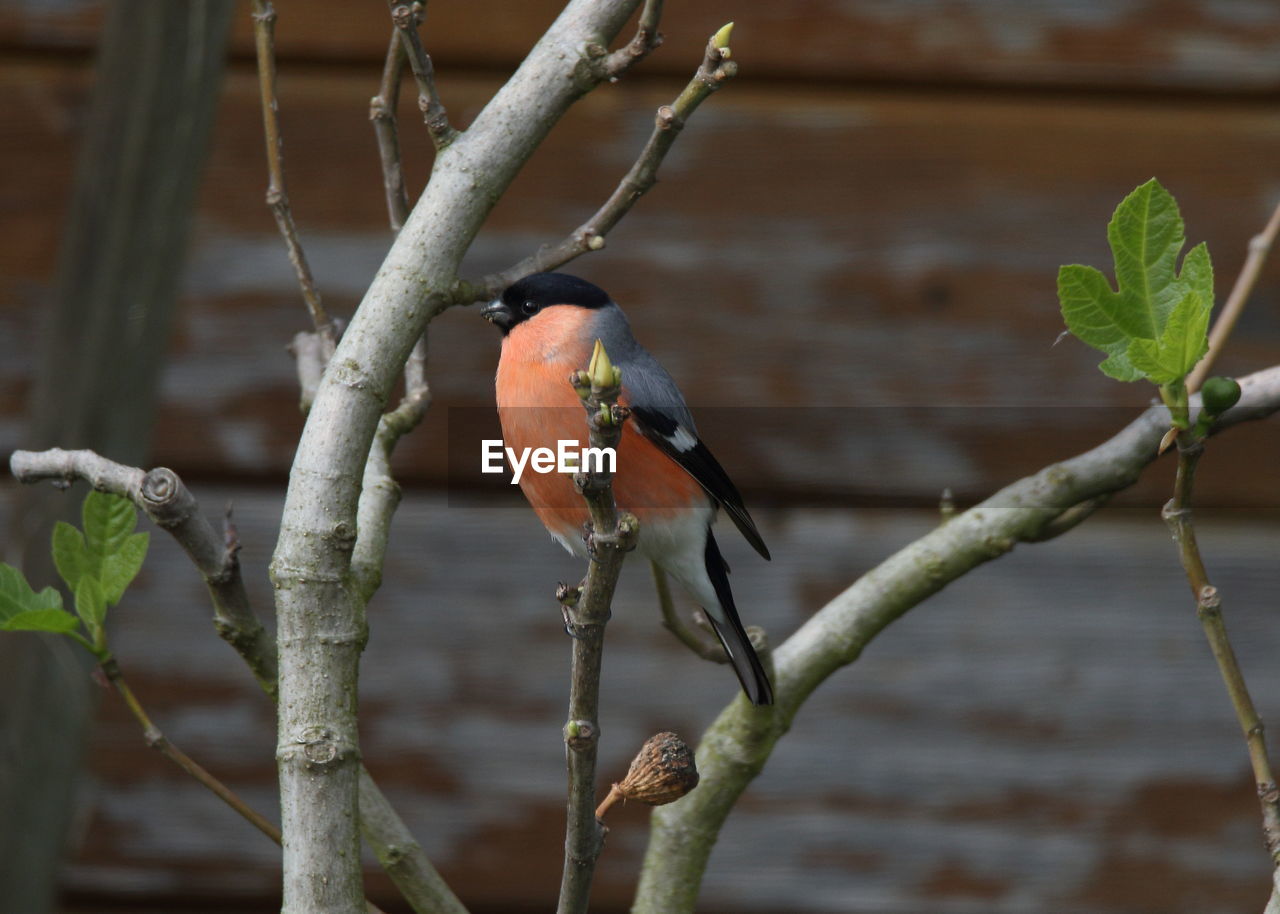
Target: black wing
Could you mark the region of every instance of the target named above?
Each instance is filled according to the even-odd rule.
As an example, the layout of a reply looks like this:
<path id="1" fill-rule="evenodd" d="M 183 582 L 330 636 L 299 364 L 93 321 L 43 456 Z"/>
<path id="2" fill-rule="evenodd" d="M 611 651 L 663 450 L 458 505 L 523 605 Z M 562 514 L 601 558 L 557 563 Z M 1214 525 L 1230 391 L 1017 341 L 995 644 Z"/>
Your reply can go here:
<path id="1" fill-rule="evenodd" d="M 747 510 L 740 494 L 718 461 L 696 434 L 684 426 L 674 417 L 663 411 L 649 407 L 632 406 L 632 418 L 641 433 L 688 472 L 716 502 L 720 504 L 748 542 L 766 561 L 772 557 Z"/>

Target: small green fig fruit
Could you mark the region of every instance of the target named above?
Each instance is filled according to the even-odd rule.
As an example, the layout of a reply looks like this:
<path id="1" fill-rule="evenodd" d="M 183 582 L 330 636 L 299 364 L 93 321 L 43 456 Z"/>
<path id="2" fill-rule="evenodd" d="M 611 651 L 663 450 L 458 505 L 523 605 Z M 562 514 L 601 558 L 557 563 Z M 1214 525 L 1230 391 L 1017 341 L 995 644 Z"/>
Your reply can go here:
<path id="1" fill-rule="evenodd" d="M 1239 401 L 1241 394 L 1241 387 L 1235 379 L 1224 377 L 1211 377 L 1204 382 L 1201 391 L 1203 405 L 1206 411 L 1212 415 L 1220 415 L 1233 406 Z"/>

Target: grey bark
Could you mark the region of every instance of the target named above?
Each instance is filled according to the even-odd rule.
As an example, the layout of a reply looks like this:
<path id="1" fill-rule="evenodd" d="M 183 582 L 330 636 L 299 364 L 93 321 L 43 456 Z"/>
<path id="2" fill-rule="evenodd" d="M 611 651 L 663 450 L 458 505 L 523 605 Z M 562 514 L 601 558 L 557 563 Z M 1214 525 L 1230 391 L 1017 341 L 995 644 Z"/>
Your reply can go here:
<path id="1" fill-rule="evenodd" d="M 774 651 L 776 703 L 772 708 L 753 708 L 739 695 L 706 731 L 696 751 L 700 787 L 682 800 L 654 811 L 648 848 L 632 912 L 636 914 L 675 914 L 694 910 L 705 869 L 719 832 L 739 796 L 763 769 L 777 741 L 786 733 L 804 701 L 829 675 L 856 661 L 867 644 L 891 623 L 960 576 L 1011 551 L 1019 542 L 1044 542 L 1046 529 L 1074 507 L 1129 487 L 1157 456 L 1158 444 L 1169 426 L 1169 412 L 1162 406 L 1153 406 L 1105 443 L 1013 483 L 887 558 L 830 601 Z M 1239 404 L 1216 421 L 1214 435 L 1241 422 L 1260 420 L 1280 411 L 1280 366 L 1239 379 L 1244 390 Z"/>
<path id="2" fill-rule="evenodd" d="M 431 180 L 372 283 L 343 338 L 318 389 L 293 463 L 278 545 L 272 562 L 280 642 L 280 695 L 277 748 L 284 836 L 284 910 L 289 914 L 359 914 L 361 903 L 357 796 L 359 760 L 355 713 L 358 660 L 364 639 L 363 601 L 352 579 L 351 564 L 362 475 L 372 438 L 392 385 L 413 344 L 431 318 L 447 306 L 460 261 L 487 214 L 532 151 L 571 104 L 605 78 L 601 58 L 639 0 L 573 0 L 468 129 L 439 151 Z"/>
<path id="3" fill-rule="evenodd" d="M 29 442 L 34 446 L 91 447 L 133 465 L 144 461 L 152 426 L 156 388 L 177 295 L 190 218 L 217 97 L 232 3 L 228 0 L 176 3 L 159 0 L 125 0 L 111 5 L 100 44 L 95 83 L 60 254 L 56 292 L 47 309 L 39 365 L 31 400 Z M 40 914 L 53 908 L 56 874 L 66 843 L 91 702 L 88 658 L 65 639 L 16 636 L 0 639 L 0 669 L 5 670 L 6 687 L 0 694 L 0 873 L 0 913 Z M 55 579 L 48 555 L 49 530 L 56 516 L 75 509 L 70 500 L 47 490 L 19 490 L 5 556 L 40 586 Z"/>

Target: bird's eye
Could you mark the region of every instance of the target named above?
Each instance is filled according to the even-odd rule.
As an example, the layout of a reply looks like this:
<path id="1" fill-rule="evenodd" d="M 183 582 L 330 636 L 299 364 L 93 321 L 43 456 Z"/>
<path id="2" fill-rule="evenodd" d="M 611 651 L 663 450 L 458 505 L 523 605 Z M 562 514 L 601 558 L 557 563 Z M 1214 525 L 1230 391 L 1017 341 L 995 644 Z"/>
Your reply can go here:
<path id="1" fill-rule="evenodd" d="M 533 301 L 525 301 L 521 307 L 524 314 L 531 316 L 539 311 L 539 307 L 537 303 Z"/>

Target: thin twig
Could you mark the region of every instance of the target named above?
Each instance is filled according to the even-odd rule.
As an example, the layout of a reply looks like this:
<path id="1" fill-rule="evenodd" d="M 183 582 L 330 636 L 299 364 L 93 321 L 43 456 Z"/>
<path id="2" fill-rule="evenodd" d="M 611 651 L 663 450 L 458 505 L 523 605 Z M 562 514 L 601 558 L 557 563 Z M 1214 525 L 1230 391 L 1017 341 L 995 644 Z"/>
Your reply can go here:
<path id="1" fill-rule="evenodd" d="M 1208 351 L 1185 381 L 1188 392 L 1193 393 L 1199 389 L 1225 345 L 1233 330 L 1243 309 L 1255 286 L 1263 265 L 1280 231 L 1280 203 L 1278 203 L 1263 231 L 1250 240 L 1246 259 L 1223 308 L 1210 333 Z"/>
<path id="2" fill-rule="evenodd" d="M 127 707 L 142 727 L 146 743 L 180 768 L 221 799 L 231 808 L 276 844 L 282 844 L 282 835 L 279 828 L 254 810 L 233 791 L 173 743 L 153 722 L 132 690 L 124 679 L 116 659 L 109 656 L 99 664 L 104 675 L 121 696 Z M 380 908 L 366 899 L 366 914 L 384 914 Z"/>
<path id="3" fill-rule="evenodd" d="M 400 501 L 400 489 L 390 472 L 390 457 L 401 437 L 420 424 L 430 404 L 430 392 L 425 378 L 426 332 L 415 343 L 404 367 L 405 394 L 398 407 L 382 416 L 365 465 L 358 514 L 358 536 L 352 559 L 352 573 L 358 590 L 367 601 L 380 586 L 391 519 Z M 393 26 L 379 93 L 371 102 L 371 113 L 378 139 L 391 228 L 398 233 L 408 216 L 409 204 L 402 171 L 395 112 L 402 73 L 408 59 L 400 28 Z M 416 26 L 421 7 L 416 4 L 412 12 Z"/>
<path id="4" fill-rule="evenodd" d="M 951 488 L 947 487 L 942 490 L 939 500 L 939 509 L 940 523 L 945 524 L 956 515 L 956 506 L 954 496 Z"/>
<path id="5" fill-rule="evenodd" d="M 702 63 L 686 87 L 670 105 L 663 105 L 657 111 L 654 130 L 638 158 L 603 206 L 592 216 L 557 244 L 543 248 L 507 269 L 484 277 L 473 283 L 458 283 L 454 304 L 491 299 L 512 283 L 531 273 L 553 270 L 585 253 L 604 249 L 607 235 L 643 195 L 655 185 L 660 165 L 689 117 L 704 100 L 736 74 L 738 65 L 730 59 L 729 47 L 718 47 L 714 37 L 708 42 Z"/>
<path id="6" fill-rule="evenodd" d="M 721 664 L 730 662 L 722 646 L 700 637 L 680 616 L 675 606 L 665 572 L 655 561 L 650 563 L 655 588 L 659 601 L 664 625 L 677 639 L 702 659 Z"/>
<path id="7" fill-rule="evenodd" d="M 222 800 L 257 829 L 277 844 L 282 841 L 280 829 L 251 808 L 228 787 L 173 744 L 153 722 L 123 677 L 118 664 L 114 657 L 109 656 L 99 664 L 103 673 L 123 699 L 125 704 L 143 729 L 146 743 L 185 771 Z"/>
<path id="8" fill-rule="evenodd" d="M 586 912 L 596 861 L 603 845 L 604 829 L 594 815 L 596 763 L 599 735 L 599 693 L 604 631 L 618 577 L 627 551 L 634 547 L 639 528 L 633 515 L 617 513 L 612 491 L 612 474 L 601 465 L 575 475 L 575 482 L 587 503 L 590 517 L 589 570 L 581 589 L 571 598 L 558 594 L 565 606 L 568 631 L 572 636 L 569 718 L 564 729 L 569 785 L 564 867 L 557 914 L 582 914 Z M 587 409 L 590 447 L 617 449 L 627 412 L 616 405 L 622 384 L 610 365 L 606 371 L 594 373 L 577 372 L 575 383 Z"/>
<path id="9" fill-rule="evenodd" d="M 263 628 L 248 601 L 235 548 L 206 521 L 190 491 L 173 471 L 159 467 L 148 472 L 111 461 L 89 450 L 70 451 L 53 449 L 41 452 L 15 451 L 10 458 L 10 472 L 19 482 L 31 484 L 47 480 L 64 489 L 76 480 L 86 480 L 96 489 L 129 498 L 146 515 L 175 539 L 204 577 L 214 605 L 216 630 L 249 665 L 262 688 L 274 701 L 277 697 L 276 665 L 277 649 L 275 638 Z M 401 893 L 418 914 L 467 914 L 464 907 L 444 882 L 402 820 L 362 766 L 360 776 L 362 833 Z"/>
<path id="10" fill-rule="evenodd" d="M 458 131 L 450 125 L 446 111 L 436 87 L 433 63 L 422 42 L 418 29 L 425 3 L 405 4 L 390 0 L 392 21 L 398 30 L 419 90 L 418 104 L 430 137 L 437 151 L 443 149 L 457 137 Z"/>
<path id="11" fill-rule="evenodd" d="M 401 78 L 407 62 L 407 56 L 397 28 L 392 27 L 379 91 L 370 102 L 370 115 L 378 145 L 390 226 L 393 231 L 398 232 L 408 217 L 409 199 L 404 178 L 399 141 L 397 115 Z"/>
<path id="12" fill-rule="evenodd" d="M 328 353 L 332 353 L 336 340 L 336 334 L 331 320 L 323 306 L 304 252 L 299 241 L 286 189 L 283 164 L 283 139 L 280 131 L 276 90 L 276 69 L 274 31 L 277 15 L 270 0 L 253 0 L 253 20 L 269 180 L 266 200 L 286 244 L 290 261 L 294 268 L 305 304 L 312 320 L 315 332 L 324 339 Z"/>
<path id="13" fill-rule="evenodd" d="M 1197 611 L 1244 735 L 1261 808 L 1265 846 L 1275 866 L 1280 866 L 1280 796 L 1268 756 L 1263 723 L 1256 710 L 1227 632 L 1221 609 L 1221 596 L 1209 579 L 1198 545 L 1192 519 L 1192 495 L 1196 470 L 1204 449 L 1204 441 L 1185 431 L 1178 442 L 1179 458 L 1173 496 L 1161 511 L 1178 547 L 1179 556 L 1197 605 Z"/>
<path id="14" fill-rule="evenodd" d="M 647 0 L 638 21 L 636 34 L 627 45 L 609 54 L 604 60 L 602 65 L 605 73 L 610 80 L 615 80 L 663 43 L 663 37 L 657 28 L 662 14 L 663 0 Z"/>

